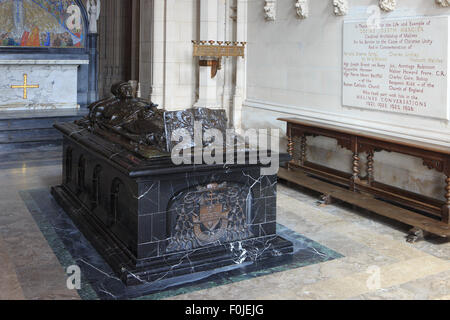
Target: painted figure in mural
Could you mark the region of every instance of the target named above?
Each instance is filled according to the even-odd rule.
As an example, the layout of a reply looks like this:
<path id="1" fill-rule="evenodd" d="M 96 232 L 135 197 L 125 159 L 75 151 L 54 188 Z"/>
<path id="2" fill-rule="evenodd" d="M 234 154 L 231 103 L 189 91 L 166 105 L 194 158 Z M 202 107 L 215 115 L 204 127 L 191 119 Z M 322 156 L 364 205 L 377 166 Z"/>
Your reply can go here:
<path id="1" fill-rule="evenodd" d="M 63 42 L 63 46 L 68 47 L 73 47 L 73 40 L 69 33 L 67 32 L 66 32 L 61 35 Z"/>
<path id="2" fill-rule="evenodd" d="M 87 3 L 87 10 L 89 19 L 89 33 L 97 33 L 97 22 L 100 16 L 100 8 L 101 4 L 100 0 L 88 0 Z"/>
<path id="3" fill-rule="evenodd" d="M 57 47 L 83 47 L 84 34 L 81 11 L 76 0 L 0 0 L 0 46 L 46 47 L 54 46 Z"/>

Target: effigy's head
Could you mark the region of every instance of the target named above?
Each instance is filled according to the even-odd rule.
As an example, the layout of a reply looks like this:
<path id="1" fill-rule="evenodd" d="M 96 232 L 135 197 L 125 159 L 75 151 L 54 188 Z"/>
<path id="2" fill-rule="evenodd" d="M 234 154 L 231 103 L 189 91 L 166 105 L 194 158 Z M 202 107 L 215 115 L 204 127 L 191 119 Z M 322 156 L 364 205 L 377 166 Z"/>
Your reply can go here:
<path id="1" fill-rule="evenodd" d="M 133 89 L 131 85 L 127 82 L 120 82 L 113 85 L 112 84 L 111 90 L 112 94 L 117 97 L 122 99 L 125 98 L 133 98 Z"/>

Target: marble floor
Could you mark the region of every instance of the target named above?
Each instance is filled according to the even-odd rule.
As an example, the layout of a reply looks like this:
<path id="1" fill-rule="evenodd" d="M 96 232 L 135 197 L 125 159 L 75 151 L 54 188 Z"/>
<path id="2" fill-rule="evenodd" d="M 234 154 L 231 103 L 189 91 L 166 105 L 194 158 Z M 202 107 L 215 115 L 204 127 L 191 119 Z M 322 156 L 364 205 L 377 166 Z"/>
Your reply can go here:
<path id="1" fill-rule="evenodd" d="M 217 286 L 172 296 L 166 299 L 249 299 L 253 300 L 278 299 L 450 299 L 450 242 L 436 237 L 431 237 L 426 241 L 410 244 L 405 241 L 407 226 L 340 204 L 326 206 L 317 202 L 317 196 L 280 185 L 278 195 L 278 220 L 280 224 L 341 254 L 341 258 Z M 42 161 L 46 153 L 27 159 L 21 156 L 20 161 L 8 161 L 0 164 L 0 299 L 81 299 L 77 291 L 66 289 L 66 272 L 35 221 L 21 195 L 24 190 L 45 189 L 60 182 L 61 168 L 58 159 Z"/>

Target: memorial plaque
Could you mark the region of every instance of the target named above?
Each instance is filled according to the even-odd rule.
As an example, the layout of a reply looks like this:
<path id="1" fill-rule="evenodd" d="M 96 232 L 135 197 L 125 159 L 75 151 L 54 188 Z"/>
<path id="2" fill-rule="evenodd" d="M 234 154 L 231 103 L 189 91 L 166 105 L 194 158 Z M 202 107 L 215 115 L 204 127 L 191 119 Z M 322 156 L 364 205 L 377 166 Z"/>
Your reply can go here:
<path id="1" fill-rule="evenodd" d="M 449 16 L 436 16 L 434 17 L 421 17 L 381 20 L 378 26 L 368 25 L 367 21 L 352 21 L 344 23 L 343 66 L 343 105 L 353 107 L 383 111 L 401 113 L 449 120 L 449 84 L 448 80 L 449 36 Z"/>

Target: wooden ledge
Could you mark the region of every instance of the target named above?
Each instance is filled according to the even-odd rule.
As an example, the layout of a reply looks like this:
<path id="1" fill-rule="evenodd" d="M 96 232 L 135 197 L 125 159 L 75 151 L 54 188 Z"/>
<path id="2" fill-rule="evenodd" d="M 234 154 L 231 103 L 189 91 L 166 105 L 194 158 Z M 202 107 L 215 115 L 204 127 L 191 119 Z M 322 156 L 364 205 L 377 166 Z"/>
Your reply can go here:
<path id="1" fill-rule="evenodd" d="M 450 147 L 441 146 L 437 145 L 431 145 L 428 143 L 416 141 L 408 139 L 390 136 L 383 134 L 379 134 L 364 130 L 360 129 L 350 129 L 341 127 L 336 125 L 326 124 L 318 122 L 308 120 L 304 120 L 297 118 L 278 118 L 277 120 L 305 127 L 314 128 L 318 128 L 328 130 L 335 132 L 349 135 L 353 136 L 357 136 L 361 138 L 371 139 L 404 146 L 407 147 L 420 149 L 439 153 L 443 154 L 450 155 Z"/>

